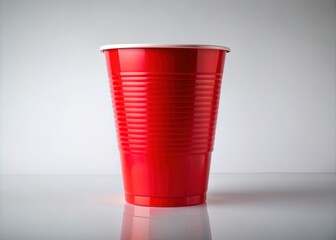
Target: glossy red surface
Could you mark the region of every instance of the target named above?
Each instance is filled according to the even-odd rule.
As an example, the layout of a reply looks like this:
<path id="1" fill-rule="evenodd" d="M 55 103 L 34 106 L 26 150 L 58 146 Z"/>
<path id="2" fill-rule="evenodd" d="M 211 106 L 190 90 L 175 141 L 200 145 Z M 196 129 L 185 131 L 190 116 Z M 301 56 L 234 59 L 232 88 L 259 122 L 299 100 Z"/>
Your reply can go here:
<path id="1" fill-rule="evenodd" d="M 222 74 L 226 51 L 222 49 L 180 48 L 124 48 L 105 50 L 106 59 L 109 77 L 122 164 L 123 177 L 126 201 L 133 204 L 149 206 L 180 206 L 200 204 L 205 201 L 208 182 L 211 154 L 213 149 Z"/>

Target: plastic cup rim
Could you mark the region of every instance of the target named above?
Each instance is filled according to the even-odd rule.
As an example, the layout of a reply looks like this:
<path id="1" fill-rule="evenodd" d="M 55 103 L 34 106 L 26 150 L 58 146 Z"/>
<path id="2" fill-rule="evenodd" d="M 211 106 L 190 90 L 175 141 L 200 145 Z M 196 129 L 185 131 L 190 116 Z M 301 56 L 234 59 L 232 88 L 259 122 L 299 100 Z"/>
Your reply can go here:
<path id="1" fill-rule="evenodd" d="M 136 48 L 181 48 L 200 49 L 208 49 L 223 50 L 230 53 L 231 49 L 229 48 L 224 46 L 218 45 L 196 44 L 110 44 L 108 45 L 104 45 L 100 47 L 100 51 L 103 52 L 107 50 L 117 49 Z"/>

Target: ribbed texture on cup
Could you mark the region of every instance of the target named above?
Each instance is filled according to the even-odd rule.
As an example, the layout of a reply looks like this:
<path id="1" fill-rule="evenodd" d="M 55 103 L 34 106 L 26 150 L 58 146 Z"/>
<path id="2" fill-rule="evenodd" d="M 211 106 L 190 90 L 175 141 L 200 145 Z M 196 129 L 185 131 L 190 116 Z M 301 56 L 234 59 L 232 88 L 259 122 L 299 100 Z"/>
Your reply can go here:
<path id="1" fill-rule="evenodd" d="M 117 75 L 113 74 L 110 80 L 110 85 L 120 149 L 125 152 L 135 153 L 164 152 L 196 154 L 212 152 L 213 146 L 216 123 L 221 80 L 221 74 L 215 73 L 183 73 L 157 72 L 153 73 L 145 72 L 121 72 Z"/>

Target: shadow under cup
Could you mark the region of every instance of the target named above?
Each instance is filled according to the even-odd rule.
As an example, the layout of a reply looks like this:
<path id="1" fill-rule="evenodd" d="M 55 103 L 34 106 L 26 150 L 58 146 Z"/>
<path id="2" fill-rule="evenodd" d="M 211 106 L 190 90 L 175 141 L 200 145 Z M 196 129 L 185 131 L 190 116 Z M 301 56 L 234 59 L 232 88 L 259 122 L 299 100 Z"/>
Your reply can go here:
<path id="1" fill-rule="evenodd" d="M 109 78 L 122 165 L 125 198 L 127 202 L 138 205 L 151 206 L 182 206 L 200 204 L 205 202 L 207 189 L 211 155 L 213 148 L 223 67 L 228 48 L 218 46 L 194 45 L 111 45 L 100 48 L 105 54 Z"/>

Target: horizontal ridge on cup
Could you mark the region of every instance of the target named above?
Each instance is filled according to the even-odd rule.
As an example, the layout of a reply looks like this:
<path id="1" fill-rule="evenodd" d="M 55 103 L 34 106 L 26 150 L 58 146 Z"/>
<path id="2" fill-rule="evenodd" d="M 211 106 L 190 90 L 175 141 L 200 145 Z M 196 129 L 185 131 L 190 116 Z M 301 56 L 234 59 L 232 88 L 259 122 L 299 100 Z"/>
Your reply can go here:
<path id="1" fill-rule="evenodd" d="M 112 75 L 111 86 L 111 92 L 113 96 L 117 130 L 119 137 L 119 146 L 124 152 L 144 153 L 149 151 L 153 152 L 170 150 L 179 153 L 187 152 L 192 154 L 199 153 L 206 153 L 212 150 L 213 146 L 213 137 L 215 129 L 217 114 L 217 108 L 221 83 L 221 74 L 202 74 L 208 76 L 205 78 L 199 78 L 200 74 L 173 74 L 170 76 L 158 74 L 127 74 L 123 73 L 119 75 Z M 162 92 L 162 86 L 167 86 L 167 91 Z M 166 129 L 171 129 L 170 133 L 165 132 Z M 156 84 L 160 80 L 160 86 Z"/>

